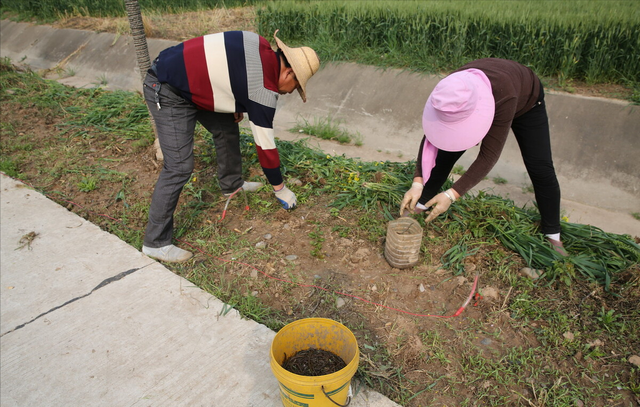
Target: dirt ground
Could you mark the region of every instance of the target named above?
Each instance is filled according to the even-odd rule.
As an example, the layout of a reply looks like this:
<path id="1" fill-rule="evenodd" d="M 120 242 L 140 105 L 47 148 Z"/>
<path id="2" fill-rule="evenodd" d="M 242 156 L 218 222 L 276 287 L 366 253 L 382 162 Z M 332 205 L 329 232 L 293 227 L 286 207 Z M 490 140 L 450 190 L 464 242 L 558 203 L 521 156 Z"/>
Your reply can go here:
<path id="1" fill-rule="evenodd" d="M 362 350 L 361 368 L 368 371 L 368 384 L 391 397 L 410 391 L 418 393 L 412 400 L 396 400 L 406 406 L 513 405 L 532 406 L 525 400 L 543 400 L 540 395 L 555 385 L 554 371 L 562 371 L 583 386 L 593 386 L 593 378 L 570 373 L 589 366 L 630 381 L 628 369 L 603 359 L 585 360 L 580 352 L 546 358 L 553 365 L 532 378 L 512 381 L 510 386 L 501 386 L 499 378 L 467 377 L 467 368 L 478 355 L 499 366 L 511 363 L 508 355 L 515 349 L 541 349 L 536 332 L 550 324 L 541 317 L 526 325 L 513 318 L 508 305 L 522 290 L 513 287 L 503 278 L 487 272 L 495 256 L 502 257 L 515 277 L 524 263 L 497 244 L 488 246 L 465 260 L 465 272 L 459 276 L 443 268 L 439 260 L 448 247 L 443 244 L 424 247 L 417 267 L 401 269 L 391 267 L 384 257 L 385 238 L 372 241 L 369 234 L 358 223 L 358 211 L 342 211 L 336 216 L 329 206 L 330 202 L 321 196 L 293 211 L 277 210 L 267 218 L 255 208 L 246 211 L 242 197 L 232 199 L 225 217 L 221 219 L 225 201 L 219 194 L 204 194 L 202 201 L 211 205 L 196 221 L 183 216 L 196 201 L 184 192 L 176 216 L 176 226 L 187 230 L 180 238 L 180 245 L 196 251 L 195 259 L 184 265 L 168 265 L 172 270 L 202 286 L 236 286 L 238 292 L 259 300 L 291 321 L 307 317 L 324 317 L 342 321 L 353 329 Z M 2 123 L 10 123 L 18 136 L 26 136 L 45 154 L 53 143 L 66 143 L 69 151 L 77 151 L 84 167 L 92 165 L 130 175 L 126 200 L 114 199 L 115 193 L 122 185 L 105 181 L 95 191 L 83 192 L 78 189 L 78 175 L 71 171 L 56 179 L 48 179 L 40 166 L 26 159 L 20 166 L 28 181 L 51 193 L 51 198 L 108 230 L 114 230 L 112 218 L 121 221 L 125 205 L 131 208 L 147 205 L 160 169 L 151 146 L 137 151 L 131 143 L 112 138 L 78 138 L 71 140 L 59 137 L 60 119 L 40 115 L 34 107 L 19 107 L 7 102 L 1 112 Z M 580 305 L 575 298 L 620 309 L 636 306 L 640 293 L 617 299 L 587 284 L 579 284 L 568 299 L 562 287 L 539 288 L 538 296 L 562 302 L 567 313 L 581 319 Z M 217 237 L 225 241 L 239 239 L 247 241 L 243 248 L 228 250 L 216 257 L 199 250 L 198 238 L 213 242 Z M 215 181 L 215 169 L 199 161 L 196 170 L 201 183 Z M 636 396 L 624 391 L 618 402 L 605 398 L 593 405 L 630 406 Z M 146 223 L 145 216 L 131 214 L 124 227 L 141 233 Z M 423 232 L 430 237 L 442 237 L 438 231 L 427 229 Z M 261 192 L 265 201 L 273 199 L 270 193 Z M 264 255 L 249 254 L 258 246 Z M 304 186 L 315 180 L 299 180 Z M 201 237 L 208 229 L 210 238 Z M 324 240 L 318 246 L 318 235 Z"/>
<path id="2" fill-rule="evenodd" d="M 546 355 L 540 371 L 530 377 L 509 355 L 516 349 L 533 349 L 532 360 L 538 360 L 534 350 L 542 349 L 538 334 L 552 323 L 534 316 L 527 325 L 515 318 L 509 307 L 522 290 L 508 283 L 524 268 L 524 262 L 498 244 L 488 245 L 465 260 L 465 272 L 459 275 L 443 268 L 440 259 L 448 247 L 441 243 L 422 248 L 420 264 L 413 268 L 400 269 L 391 267 L 384 257 L 385 238 L 372 240 L 359 223 L 358 212 L 332 212 L 328 198 L 320 196 L 311 205 L 302 203 L 293 211 L 278 210 L 266 218 L 256 207 L 245 211 L 243 197 L 231 200 L 225 219 L 221 219 L 225 201 L 219 194 L 207 193 L 200 198 L 210 206 L 196 221 L 181 217 L 197 200 L 184 192 L 176 217 L 176 226 L 185 231 L 178 244 L 196 251 L 196 257 L 186 265 L 168 266 L 175 272 L 203 286 L 236 286 L 243 295 L 257 299 L 292 320 L 314 316 L 340 320 L 352 327 L 362 350 L 361 363 L 368 374 L 368 384 L 391 397 L 415 393 L 415 397 L 395 400 L 405 406 L 482 406 L 486 405 L 529 406 L 555 405 L 548 398 L 559 384 L 557 377 L 569 377 L 575 387 L 591 388 L 600 380 L 580 372 L 601 372 L 626 383 L 633 381 L 629 368 L 605 358 L 586 359 L 580 351 Z M 105 182 L 97 189 L 87 193 L 77 190 L 77 174 L 70 172 L 60 178 L 48 179 L 40 167 L 26 160 L 19 167 L 29 181 L 52 194 L 52 198 L 106 229 L 113 228 L 111 218 L 119 217 L 125 205 L 134 208 L 148 204 L 161 165 L 154 158 L 154 148 L 136 149 L 131 142 L 106 139 L 78 138 L 69 143 L 69 149 L 81 151 L 84 164 L 129 174 L 126 201 L 114 197 L 121 185 Z M 582 307 L 595 304 L 617 309 L 637 308 L 638 290 L 621 299 L 607 294 L 600 288 L 578 282 L 569 295 L 562 286 L 540 287 L 533 300 L 553 298 L 568 315 L 580 321 Z M 30 137 L 34 145 L 46 151 L 47 146 L 58 141 L 60 118 L 41 116 L 34 107 L 19 107 L 3 101 L 2 123 L 10 123 L 15 134 Z M 198 240 L 206 233 L 212 241 L 216 237 L 247 242 L 245 248 L 228 250 L 216 257 L 199 250 Z M 573 405 L 631 406 L 639 402 L 637 395 L 625 390 L 585 405 L 577 396 Z M 499 373 L 468 377 L 479 356 L 493 366 L 524 377 L 509 380 L 506 387 Z M 196 171 L 200 183 L 215 180 L 215 168 L 198 161 Z M 126 227 L 141 232 L 146 224 L 146 217 L 134 215 L 126 220 Z M 507 277 L 486 272 L 495 262 L 498 257 L 509 267 Z M 84 19 L 70 19 L 60 26 L 88 29 Z M 444 237 L 440 231 L 428 227 L 423 232 L 434 241 Z M 271 193 L 259 192 L 265 201 L 274 200 Z M 301 186 L 311 185 L 319 180 L 302 180 Z M 249 255 L 254 247 L 265 255 Z M 554 338 L 561 343 L 567 336 Z"/>

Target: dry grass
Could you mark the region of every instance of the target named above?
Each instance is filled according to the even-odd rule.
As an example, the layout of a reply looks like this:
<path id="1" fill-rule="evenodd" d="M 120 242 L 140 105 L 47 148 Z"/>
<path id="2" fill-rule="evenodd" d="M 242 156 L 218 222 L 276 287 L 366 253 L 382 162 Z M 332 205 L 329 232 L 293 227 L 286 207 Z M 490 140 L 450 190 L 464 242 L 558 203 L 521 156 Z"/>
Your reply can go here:
<path id="1" fill-rule="evenodd" d="M 255 7 L 242 7 L 240 8 L 216 9 L 176 14 L 168 14 L 144 13 L 143 18 L 147 38 L 158 38 L 181 41 L 206 34 L 230 30 L 237 30 L 256 31 L 255 24 Z M 51 25 L 58 28 L 70 28 L 112 33 L 123 35 L 129 34 L 129 23 L 126 17 L 104 18 L 77 16 L 64 16 Z"/>

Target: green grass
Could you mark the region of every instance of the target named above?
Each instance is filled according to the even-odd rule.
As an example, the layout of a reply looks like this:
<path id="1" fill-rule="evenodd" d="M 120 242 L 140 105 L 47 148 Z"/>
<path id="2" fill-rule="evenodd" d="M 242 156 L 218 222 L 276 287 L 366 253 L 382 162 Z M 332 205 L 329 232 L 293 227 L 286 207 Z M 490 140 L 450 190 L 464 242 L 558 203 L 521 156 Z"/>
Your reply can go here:
<path id="1" fill-rule="evenodd" d="M 98 188 L 98 181 L 96 178 L 92 177 L 84 177 L 78 184 L 78 189 L 82 192 L 90 192 Z"/>
<path id="2" fill-rule="evenodd" d="M 456 164 L 453 168 L 451 173 L 454 174 L 462 176 L 466 171 L 462 165 Z"/>
<path id="3" fill-rule="evenodd" d="M 21 178 L 21 175 L 18 169 L 19 164 L 11 159 L 7 159 L 3 157 L 4 158 L 0 158 L 0 171 L 4 172 L 7 175 L 14 178 Z"/>
<path id="4" fill-rule="evenodd" d="M 302 133 L 320 138 L 320 139 L 337 141 L 341 144 L 348 144 L 353 141 L 355 145 L 362 145 L 362 136 L 359 134 L 353 134 L 339 125 L 341 124 L 329 117 L 325 118 L 319 118 L 315 117 L 311 122 L 306 119 L 302 119 L 292 128 L 289 131 L 293 133 Z"/>
<path id="5" fill-rule="evenodd" d="M 493 178 L 493 182 L 498 185 L 500 185 L 507 184 L 508 182 L 506 179 L 498 176 Z"/>
<path id="6" fill-rule="evenodd" d="M 308 234 L 311 239 L 311 244 L 313 248 L 311 251 L 311 255 L 319 259 L 323 259 L 325 256 L 322 250 L 323 243 L 325 240 L 324 236 L 324 232 L 323 232 L 320 224 L 316 224 L 314 230 Z"/>

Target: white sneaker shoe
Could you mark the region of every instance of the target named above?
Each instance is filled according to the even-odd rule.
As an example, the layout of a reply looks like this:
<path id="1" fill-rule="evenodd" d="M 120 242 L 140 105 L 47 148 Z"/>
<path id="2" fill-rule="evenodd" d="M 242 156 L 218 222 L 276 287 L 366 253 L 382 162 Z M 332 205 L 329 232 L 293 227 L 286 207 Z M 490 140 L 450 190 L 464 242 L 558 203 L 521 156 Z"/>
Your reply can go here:
<path id="1" fill-rule="evenodd" d="M 262 182 L 250 182 L 244 181 L 244 182 L 241 188 L 246 192 L 255 192 L 264 185 Z M 235 191 L 227 193 L 223 193 L 224 196 L 227 197 L 233 194 Z"/>
<path id="2" fill-rule="evenodd" d="M 146 255 L 157 260 L 176 263 L 183 262 L 189 259 L 193 256 L 193 253 L 182 249 L 174 245 L 169 245 L 159 248 L 150 248 L 143 245 L 142 252 Z"/>

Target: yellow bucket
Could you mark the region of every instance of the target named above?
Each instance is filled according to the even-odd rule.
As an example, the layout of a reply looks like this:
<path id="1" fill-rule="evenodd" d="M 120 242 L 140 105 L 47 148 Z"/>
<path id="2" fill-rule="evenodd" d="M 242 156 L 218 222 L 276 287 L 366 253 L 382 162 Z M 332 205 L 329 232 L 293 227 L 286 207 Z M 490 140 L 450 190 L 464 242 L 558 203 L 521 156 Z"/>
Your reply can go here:
<path id="1" fill-rule="evenodd" d="M 272 343 L 270 354 L 270 363 L 272 371 L 279 383 L 282 402 L 285 407 L 325 407 L 346 406 L 350 401 L 350 382 L 357 369 L 359 361 L 359 350 L 356 339 L 352 332 L 343 325 L 330 319 L 320 318 L 307 318 L 290 323 L 281 329 L 276 335 Z M 293 356 L 297 352 L 309 349 L 318 349 L 330 352 L 342 358 L 346 365 L 343 369 L 331 374 L 319 376 L 305 376 L 292 373 L 282 367 L 285 358 Z"/>

